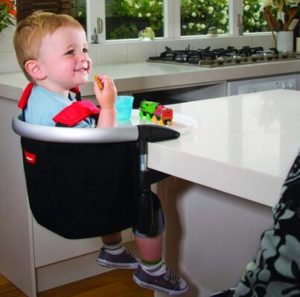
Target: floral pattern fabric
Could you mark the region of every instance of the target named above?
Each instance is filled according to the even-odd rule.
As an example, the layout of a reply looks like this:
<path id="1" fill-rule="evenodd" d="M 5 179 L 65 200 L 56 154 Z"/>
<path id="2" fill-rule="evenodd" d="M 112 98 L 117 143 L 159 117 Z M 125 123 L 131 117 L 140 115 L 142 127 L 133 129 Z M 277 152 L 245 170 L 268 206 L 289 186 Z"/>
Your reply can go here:
<path id="1" fill-rule="evenodd" d="M 300 153 L 299 153 L 292 166 L 282 188 L 280 201 L 273 209 L 273 213 L 274 223 L 271 229 L 264 232 L 261 238 L 260 248 L 255 259 L 247 265 L 244 273 L 236 289 L 234 297 L 300 297 Z"/>

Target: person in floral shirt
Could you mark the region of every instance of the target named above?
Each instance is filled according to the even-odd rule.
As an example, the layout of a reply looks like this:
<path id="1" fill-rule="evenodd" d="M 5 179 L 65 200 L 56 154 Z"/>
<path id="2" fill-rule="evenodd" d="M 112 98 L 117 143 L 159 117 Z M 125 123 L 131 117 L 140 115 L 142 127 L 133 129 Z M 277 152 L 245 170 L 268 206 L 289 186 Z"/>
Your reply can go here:
<path id="1" fill-rule="evenodd" d="M 261 238 L 259 250 L 255 259 L 248 264 L 236 288 L 227 290 L 213 294 L 211 297 L 300 297 L 300 151 L 294 162 L 282 187 L 281 197 L 278 203 L 273 209 L 273 214 L 274 222 L 272 228 L 264 232 Z"/>

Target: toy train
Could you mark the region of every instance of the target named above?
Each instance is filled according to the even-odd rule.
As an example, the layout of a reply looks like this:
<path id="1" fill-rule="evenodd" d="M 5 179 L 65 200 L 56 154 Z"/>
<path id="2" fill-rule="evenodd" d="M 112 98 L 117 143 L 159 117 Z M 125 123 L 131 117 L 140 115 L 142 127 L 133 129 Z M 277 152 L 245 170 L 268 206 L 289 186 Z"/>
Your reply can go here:
<path id="1" fill-rule="evenodd" d="M 140 105 L 140 108 L 139 117 L 141 121 L 144 117 L 145 118 L 150 122 L 152 119 L 152 122 L 157 123 L 157 122 L 161 125 L 166 125 L 171 126 L 173 122 L 173 110 L 164 106 L 157 102 L 143 100 Z"/>

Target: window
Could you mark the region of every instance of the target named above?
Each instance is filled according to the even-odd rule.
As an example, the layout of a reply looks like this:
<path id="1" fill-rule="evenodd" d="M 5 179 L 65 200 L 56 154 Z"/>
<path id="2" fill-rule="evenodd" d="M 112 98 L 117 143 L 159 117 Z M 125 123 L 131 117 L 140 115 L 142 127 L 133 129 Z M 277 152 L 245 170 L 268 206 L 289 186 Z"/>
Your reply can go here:
<path id="1" fill-rule="evenodd" d="M 17 21 L 20 21 L 33 12 L 39 10 L 47 11 L 55 13 L 64 13 L 72 16 L 79 20 L 79 21 L 86 29 L 86 18 L 85 14 L 86 8 L 86 0 L 46 0 L 40 1 L 42 0 L 17 0 Z"/>
<path id="2" fill-rule="evenodd" d="M 64 13 L 72 15 L 74 15 L 73 6 L 74 8 L 73 2 L 75 1 L 71 0 L 44 1 L 28 0 L 17 0 L 17 17 L 18 21 L 25 18 L 25 17 L 29 15 L 33 12 L 39 10 L 50 11 L 56 13 Z"/>
<path id="3" fill-rule="evenodd" d="M 89 0 L 103 2 L 102 10 L 99 7 L 98 11 L 103 11 L 104 13 L 97 16 L 103 20 L 103 31 L 100 38 L 102 42 L 106 40 L 125 39 L 138 38 L 138 32 L 146 27 L 151 27 L 155 33 L 155 37 L 163 37 L 168 39 L 188 36 L 205 35 L 209 33 L 221 35 L 226 34 L 238 35 L 244 33 L 251 33 L 269 31 L 261 9 L 261 0 L 158 0 L 154 1 L 148 0 Z"/>
<path id="4" fill-rule="evenodd" d="M 209 33 L 214 34 L 221 34 L 228 33 L 229 29 L 229 7 L 228 0 L 215 0 L 211 1 L 201 0 L 181 0 L 181 5 L 180 9 L 181 13 L 181 36 L 205 34 Z"/>
<path id="5" fill-rule="evenodd" d="M 86 30 L 86 22 L 87 24 L 86 17 L 86 0 L 75 0 L 74 3 L 74 16 L 82 25 Z"/>
<path id="6" fill-rule="evenodd" d="M 156 37 L 163 37 L 163 0 L 111 0 L 105 2 L 106 38 L 107 40 L 120 39 L 125 39 L 138 38 L 139 32 L 150 26 Z"/>
<path id="7" fill-rule="evenodd" d="M 270 29 L 268 28 L 266 20 L 265 20 L 261 6 L 261 0 L 244 0 L 243 3 L 243 31 L 248 33 L 249 32 L 259 32 L 270 31 Z"/>
<path id="8" fill-rule="evenodd" d="M 261 0 L 150 0 L 59 0 L 55 1 L 47 0 L 17 0 L 18 16 L 18 21 L 28 15 L 33 11 L 41 9 L 50 11 L 70 14 L 79 20 L 82 25 L 86 28 L 89 41 L 96 40 L 100 42 L 111 41 L 123 39 L 137 39 L 141 31 L 148 27 L 153 31 L 156 37 L 169 39 L 199 35 L 214 34 L 225 34 L 238 35 L 244 33 L 251 33 L 269 31 L 261 7 Z"/>

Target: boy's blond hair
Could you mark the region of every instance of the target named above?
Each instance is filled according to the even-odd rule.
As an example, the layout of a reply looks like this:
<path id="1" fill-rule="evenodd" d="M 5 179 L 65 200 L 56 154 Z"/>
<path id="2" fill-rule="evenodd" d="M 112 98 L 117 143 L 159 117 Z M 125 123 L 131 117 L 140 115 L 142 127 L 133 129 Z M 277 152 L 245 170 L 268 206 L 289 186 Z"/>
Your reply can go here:
<path id="1" fill-rule="evenodd" d="M 58 28 L 63 27 L 70 27 L 83 29 L 82 25 L 76 20 L 72 17 L 68 15 L 62 14 L 56 14 L 48 12 L 40 12 L 35 12 L 23 20 L 18 23 L 14 36 L 14 46 L 18 62 L 28 80 L 32 82 L 32 79 L 26 71 L 24 65 L 29 60 L 34 60 L 38 59 L 41 42 L 44 37 L 48 34 L 54 33 Z"/>

